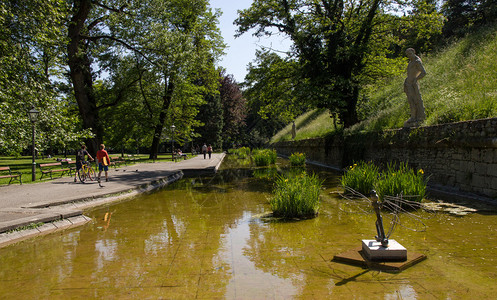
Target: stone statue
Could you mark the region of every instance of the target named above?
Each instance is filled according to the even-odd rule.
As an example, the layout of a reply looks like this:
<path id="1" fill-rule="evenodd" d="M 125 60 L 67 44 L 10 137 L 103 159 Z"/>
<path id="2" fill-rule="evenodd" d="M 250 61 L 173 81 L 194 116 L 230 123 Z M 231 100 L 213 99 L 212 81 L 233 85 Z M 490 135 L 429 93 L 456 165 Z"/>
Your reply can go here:
<path id="1" fill-rule="evenodd" d="M 417 126 L 424 121 L 426 116 L 421 94 L 420 95 L 418 80 L 424 77 L 426 73 L 421 60 L 416 54 L 414 48 L 409 48 L 406 50 L 406 54 L 409 59 L 409 62 L 407 68 L 407 77 L 404 83 L 404 92 L 406 93 L 408 102 L 410 107 L 410 118 L 404 123 L 404 127 L 410 127 Z"/>

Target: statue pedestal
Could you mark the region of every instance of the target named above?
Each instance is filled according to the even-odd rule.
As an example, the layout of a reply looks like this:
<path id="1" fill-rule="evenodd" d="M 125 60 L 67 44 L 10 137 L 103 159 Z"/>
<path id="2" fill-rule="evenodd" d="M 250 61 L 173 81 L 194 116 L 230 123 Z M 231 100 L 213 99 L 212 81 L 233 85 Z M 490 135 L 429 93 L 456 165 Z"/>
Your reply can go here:
<path id="1" fill-rule="evenodd" d="M 389 240 L 389 243 L 387 247 L 383 247 L 380 242 L 375 241 L 377 240 L 362 240 L 362 250 L 368 260 L 375 261 L 403 261 L 407 260 L 407 250 L 400 244 L 394 240 Z"/>

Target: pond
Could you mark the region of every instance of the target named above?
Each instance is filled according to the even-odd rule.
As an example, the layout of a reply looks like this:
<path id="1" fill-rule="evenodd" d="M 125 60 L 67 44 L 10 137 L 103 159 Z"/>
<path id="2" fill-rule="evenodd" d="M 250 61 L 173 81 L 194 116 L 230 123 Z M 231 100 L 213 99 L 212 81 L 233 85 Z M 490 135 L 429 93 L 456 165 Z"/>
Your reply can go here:
<path id="1" fill-rule="evenodd" d="M 276 171 L 289 168 L 286 160 L 278 159 L 277 169 L 255 169 L 247 162 L 228 156 L 216 176 L 183 179 L 157 192 L 85 212 L 93 221 L 84 226 L 32 239 L 0 249 L 0 294 L 2 299 L 62 298 L 177 299 L 338 299 L 345 298 L 400 299 L 428 299 L 495 298 L 497 270 L 497 218 L 495 210 L 487 209 L 464 216 L 456 216 L 445 213 L 432 214 L 425 221 L 427 231 L 419 232 L 398 228 L 392 236 L 410 251 L 425 254 L 427 259 L 399 273 L 375 271 L 332 261 L 334 255 L 359 247 L 362 239 L 372 239 L 376 233 L 373 214 L 353 213 L 339 209 L 340 197 L 336 195 L 339 174 L 322 169 L 309 167 L 307 172 L 315 172 L 324 180 L 319 217 L 307 220 L 277 221 L 262 217 L 270 211 L 268 203 L 272 186 L 271 178 Z"/>

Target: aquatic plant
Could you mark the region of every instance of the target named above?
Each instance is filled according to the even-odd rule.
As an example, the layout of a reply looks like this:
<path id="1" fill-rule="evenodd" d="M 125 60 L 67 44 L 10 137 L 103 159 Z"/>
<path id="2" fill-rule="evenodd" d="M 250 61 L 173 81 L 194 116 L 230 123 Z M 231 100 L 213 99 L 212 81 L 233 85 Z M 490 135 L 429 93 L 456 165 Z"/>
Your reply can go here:
<path id="1" fill-rule="evenodd" d="M 273 215 L 277 217 L 292 218 L 311 217 L 317 215 L 320 203 L 319 200 L 319 196 L 322 183 L 316 175 L 308 175 L 305 171 L 299 175 L 280 176 L 277 178 L 273 192 L 273 196 L 270 200 L 270 204 L 273 211 Z"/>
<path id="2" fill-rule="evenodd" d="M 378 180 L 379 174 L 378 167 L 371 162 L 360 162 L 352 165 L 347 168 L 345 174 L 341 178 L 341 186 L 348 187 L 364 195 L 369 195 L 374 188 L 374 183 Z"/>
<path id="3" fill-rule="evenodd" d="M 238 158 L 243 159 L 248 158 L 250 154 L 251 151 L 249 147 L 242 147 L 240 148 L 234 149 L 233 152 Z"/>
<path id="4" fill-rule="evenodd" d="M 295 152 L 290 155 L 289 159 L 292 166 L 304 166 L 306 161 L 306 157 L 304 153 Z"/>
<path id="5" fill-rule="evenodd" d="M 388 164 L 386 171 L 382 173 L 378 181 L 373 185 L 380 201 L 384 200 L 386 196 L 395 196 L 393 197 L 401 196 L 411 201 L 420 202 L 422 201 L 426 194 L 427 179 L 424 178 L 424 171 L 421 169 L 416 171 L 408 167 L 407 163 L 401 162 L 398 167 L 394 164 Z"/>
<path id="6" fill-rule="evenodd" d="M 252 157 L 257 167 L 258 166 L 267 166 L 276 162 L 277 154 L 276 150 L 270 149 L 255 149 L 252 153 Z"/>

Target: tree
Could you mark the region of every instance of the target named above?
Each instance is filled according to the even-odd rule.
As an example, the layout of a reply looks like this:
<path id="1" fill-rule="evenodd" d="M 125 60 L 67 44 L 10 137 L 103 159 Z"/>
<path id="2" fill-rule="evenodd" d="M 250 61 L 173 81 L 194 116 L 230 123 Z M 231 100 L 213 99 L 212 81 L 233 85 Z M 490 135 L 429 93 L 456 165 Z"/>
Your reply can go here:
<path id="1" fill-rule="evenodd" d="M 343 0 L 255 0 L 249 9 L 241 10 L 235 22 L 238 26 L 237 36 L 255 28 L 255 36 L 279 34 L 286 34 L 293 42 L 293 52 L 299 64 L 301 82 L 302 100 L 319 108 L 328 108 L 332 114 L 337 113 L 346 128 L 358 122 L 357 107 L 363 72 L 371 52 L 386 53 L 372 47 L 372 41 L 383 35 L 388 34 L 384 30 L 384 22 L 396 22 L 397 18 L 385 18 L 388 2 L 383 0 L 367 0 L 363 1 Z M 383 45 L 375 43 L 376 47 L 389 47 L 390 44 Z"/>
<path id="2" fill-rule="evenodd" d="M 115 35 L 109 23 L 112 14 L 123 14 L 127 4 L 123 1 L 108 1 L 108 3 L 102 3 L 90 0 L 73 0 L 71 4 L 71 13 L 67 32 L 68 36 L 67 52 L 69 71 L 75 97 L 84 128 L 89 129 L 94 133 L 95 137 L 87 141 L 88 149 L 90 153 L 96 153 L 98 149 L 98 145 L 103 141 L 103 130 L 99 115 L 99 109 L 93 85 L 96 75 L 93 71 L 92 63 L 99 62 L 98 57 L 98 46 L 103 45 L 99 42 L 106 40 L 116 43 L 109 43 L 110 48 L 118 43 L 129 45 L 119 37 Z"/>
<path id="3" fill-rule="evenodd" d="M 455 37 L 461 37 L 471 30 L 478 27 L 493 23 L 497 17 L 497 4 L 495 0 L 445 0 L 442 6 L 442 11 L 447 20 L 443 27 L 443 32 L 446 38 Z"/>
<path id="4" fill-rule="evenodd" d="M 303 79 L 307 81 L 308 85 L 306 92 L 309 101 L 321 108 L 328 108 L 332 112 L 337 112 L 346 127 L 350 126 L 358 121 L 356 110 L 356 105 L 359 93 L 359 83 L 356 77 L 363 68 L 363 58 L 369 49 L 368 44 L 373 30 L 375 17 L 380 11 L 381 0 L 370 0 L 358 2 L 338 0 L 334 1 L 323 0 L 319 1 L 305 0 L 256 0 L 249 9 L 241 11 L 239 17 L 235 22 L 239 26 L 237 34 L 242 34 L 252 28 L 256 29 L 256 35 L 273 34 L 271 30 L 275 29 L 289 36 L 294 43 L 294 48 L 300 64 Z"/>
<path id="5" fill-rule="evenodd" d="M 154 132 L 150 149 L 150 158 L 156 158 L 163 130 L 175 123 L 176 129 L 174 138 L 181 142 L 190 138 L 194 126 L 199 125 L 195 118 L 198 111 L 198 106 L 202 104 L 205 95 L 213 94 L 217 86 L 217 76 L 214 71 L 214 62 L 221 53 L 222 45 L 218 28 L 216 26 L 217 13 L 213 13 L 208 7 L 208 2 L 204 0 L 188 1 L 184 0 L 167 3 L 163 1 L 152 0 L 147 7 L 147 12 L 142 15 L 158 20 L 159 28 L 150 28 L 146 40 L 142 42 L 152 54 L 148 62 L 147 70 L 161 80 L 154 83 L 157 87 L 162 88 L 163 92 L 158 92 L 161 96 L 158 107 L 159 116 L 152 116 L 154 124 Z"/>
<path id="6" fill-rule="evenodd" d="M 193 84 L 195 73 L 209 73 L 202 64 L 213 63 L 219 53 L 220 44 L 216 24 L 217 15 L 208 9 L 206 0 L 186 1 L 161 1 L 157 0 L 137 1 L 109 0 L 105 1 L 83 0 L 74 0 L 72 4 L 72 14 L 68 32 L 69 41 L 67 49 L 71 79 L 84 128 L 90 128 L 97 136 L 90 141 L 89 150 L 95 149 L 103 139 L 103 122 L 100 115 L 102 111 L 120 105 L 127 97 L 123 89 L 130 91 L 138 87 L 149 116 L 146 123 L 152 126 L 151 147 L 151 157 L 156 157 L 162 133 L 168 119 L 171 124 L 178 115 L 174 115 L 175 108 L 184 107 L 184 103 L 177 103 L 174 99 L 189 101 L 198 104 L 203 88 Z M 94 87 L 94 81 L 98 73 L 92 70 L 97 64 L 101 71 L 108 71 L 116 78 L 121 78 L 124 84 L 111 87 L 116 96 L 98 100 Z M 136 72 L 123 72 L 131 77 L 124 78 L 115 71 L 122 70 L 121 60 L 131 56 L 136 62 Z M 156 92 L 161 97 L 146 97 L 145 90 Z M 144 84 L 144 78 L 155 80 Z M 191 91 L 177 90 L 178 87 L 190 89 Z M 186 94 L 190 96 L 185 99 L 178 96 Z M 188 128 L 192 124 L 180 124 Z M 192 109 L 186 114 L 191 115 Z"/>
<path id="7" fill-rule="evenodd" d="M 69 146 L 81 138 L 92 136 L 86 131 L 79 131 L 78 120 L 74 118 L 70 107 L 59 94 L 60 83 L 63 70 L 63 62 L 60 58 L 63 52 L 65 25 L 65 19 L 67 11 L 66 1 L 56 0 L 36 0 L 30 1 L 11 0 L 0 2 L 0 153 L 16 155 L 31 145 L 31 124 L 26 113 L 33 105 L 40 111 L 39 120 L 36 124 L 38 150 Z"/>
<path id="8" fill-rule="evenodd" d="M 443 5 L 442 10 L 444 14 L 448 21 L 444 24 L 443 32 L 446 37 L 456 36 L 460 37 L 466 33 L 472 21 L 476 15 L 476 8 L 477 0 L 447 0 Z"/>
<path id="9" fill-rule="evenodd" d="M 248 73 L 245 78 L 244 86 L 245 84 L 244 96 L 248 99 L 249 115 L 249 122 L 250 134 L 264 142 L 271 138 L 276 132 L 285 126 L 299 115 L 307 110 L 310 107 L 300 101 L 301 97 L 300 92 L 299 67 L 297 62 L 288 58 L 286 60 L 275 53 L 257 50 L 256 55 L 255 63 L 250 63 L 248 67 Z"/>
<path id="10" fill-rule="evenodd" d="M 436 8 L 437 4 L 435 0 L 412 0 L 412 7 L 408 15 L 399 18 L 399 32 L 401 51 L 398 55 L 404 57 L 406 48 L 414 48 L 417 53 L 427 53 L 433 50 L 437 46 L 439 45 L 442 37 L 442 30 L 444 23 L 444 17 Z"/>
<path id="11" fill-rule="evenodd" d="M 240 139 L 240 135 L 245 124 L 245 120 L 247 111 L 246 100 L 242 94 L 240 88 L 232 75 L 225 75 L 221 73 L 219 90 L 220 94 L 220 100 L 223 111 L 223 118 L 222 139 L 227 147 L 233 143 Z"/>
<path id="12" fill-rule="evenodd" d="M 206 95 L 206 103 L 199 107 L 199 113 L 197 119 L 201 122 L 196 130 L 196 132 L 202 137 L 199 139 L 201 143 L 212 144 L 216 148 L 222 147 L 223 143 L 223 108 L 219 94 L 214 95 Z"/>

